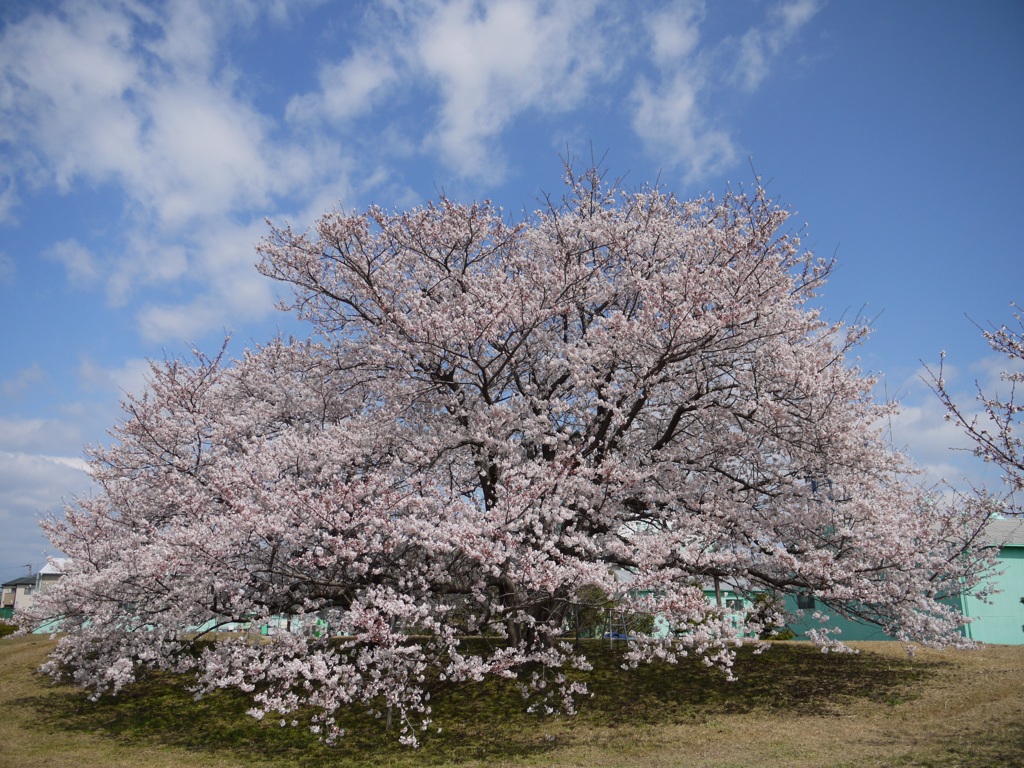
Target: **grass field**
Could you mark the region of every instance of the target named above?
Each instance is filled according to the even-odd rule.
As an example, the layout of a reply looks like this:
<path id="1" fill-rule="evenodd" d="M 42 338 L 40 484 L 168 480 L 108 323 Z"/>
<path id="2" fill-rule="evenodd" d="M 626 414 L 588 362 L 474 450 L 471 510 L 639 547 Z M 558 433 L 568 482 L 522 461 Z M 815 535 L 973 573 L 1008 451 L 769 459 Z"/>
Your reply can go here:
<path id="1" fill-rule="evenodd" d="M 624 670 L 607 650 L 591 654 L 596 667 L 588 677 L 594 697 L 582 702 L 578 717 L 540 718 L 526 714 L 521 699 L 512 688 L 492 683 L 435 690 L 435 724 L 418 751 L 398 746 L 381 721 L 354 712 L 346 724 L 350 732 L 337 748 L 324 747 L 302 728 L 281 728 L 247 718 L 245 699 L 226 691 L 196 702 L 168 676 L 149 679 L 116 698 L 92 704 L 76 689 L 54 685 L 34 672 L 52 645 L 47 638 L 0 639 L 0 767 L 52 766 L 159 768 L 166 766 L 310 766 L 534 766 L 707 767 L 928 766 L 932 768 L 1007 768 L 1024 765 L 1024 646 L 994 646 L 971 652 L 920 652 L 912 659 L 895 643 L 858 643 L 859 655 L 827 656 L 804 644 L 779 643 L 761 657 L 744 652 L 737 661 L 738 681 L 731 683 L 698 663 Z"/>

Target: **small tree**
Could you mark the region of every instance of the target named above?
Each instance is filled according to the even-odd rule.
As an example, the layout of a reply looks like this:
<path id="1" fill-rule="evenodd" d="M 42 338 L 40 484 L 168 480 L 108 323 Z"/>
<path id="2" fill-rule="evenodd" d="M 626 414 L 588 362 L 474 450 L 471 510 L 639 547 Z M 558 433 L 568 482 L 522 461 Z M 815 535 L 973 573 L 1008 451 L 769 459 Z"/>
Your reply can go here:
<path id="1" fill-rule="evenodd" d="M 116 692 L 149 668 L 193 673 L 198 694 L 228 685 L 251 693 L 257 718 L 313 710 L 313 730 L 337 737 L 336 712 L 353 704 L 396 715 L 408 743 L 430 718 L 426 676 L 457 680 L 521 677 L 541 708 L 569 710 L 581 686 L 568 680 L 565 668 L 588 666 L 563 639 L 574 607 L 593 593 L 618 594 L 624 571 L 631 587 L 617 607 L 629 615 L 659 616 L 675 634 L 665 642 L 637 635 L 627 655 L 631 663 L 692 653 L 729 668 L 735 644 L 764 630 L 757 612 L 739 614 L 706 600 L 702 587 L 713 580 L 756 591 L 806 591 L 839 611 L 858 611 L 903 638 L 938 645 L 959 641 L 960 615 L 939 600 L 945 591 L 976 580 L 983 556 L 968 549 L 986 514 L 932 506 L 906 478 L 906 459 L 887 450 L 876 426 L 889 409 L 870 398 L 874 379 L 845 364 L 845 353 L 866 331 L 825 323 L 812 303 L 833 266 L 800 249 L 797 237 L 779 232 L 788 215 L 759 190 L 685 202 L 654 188 L 628 192 L 590 171 L 567 175 L 568 195 L 518 224 L 488 203 L 461 205 L 447 199 L 407 212 L 327 213 L 310 233 L 275 227 L 260 247 L 262 272 L 293 287 L 291 309 L 313 324 L 310 341 L 276 340 L 234 362 L 205 356 L 153 365 L 149 391 L 128 401 L 112 447 L 91 451 L 98 496 L 80 499 L 44 528 L 74 564 L 25 620 L 57 620 L 65 633 L 46 668 L 101 693 Z M 196 643 L 220 625 L 243 629 L 213 645 Z M 290 629 L 257 639 L 261 626 L 284 615 Z M 505 642 L 464 645 L 463 633 L 500 635 Z M 841 504 L 809 481 L 815 477 L 843 489 Z"/>

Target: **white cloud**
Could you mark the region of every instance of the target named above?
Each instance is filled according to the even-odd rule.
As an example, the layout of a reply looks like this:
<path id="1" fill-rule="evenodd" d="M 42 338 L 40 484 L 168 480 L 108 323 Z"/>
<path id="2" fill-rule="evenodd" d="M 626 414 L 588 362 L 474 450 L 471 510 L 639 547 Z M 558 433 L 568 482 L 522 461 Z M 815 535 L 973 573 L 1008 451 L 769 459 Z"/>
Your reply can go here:
<path id="1" fill-rule="evenodd" d="M 148 385 L 150 370 L 150 362 L 142 358 L 131 358 L 118 367 L 103 367 L 86 356 L 79 361 L 78 375 L 87 391 L 109 392 L 119 397 L 124 394 L 140 395 Z"/>
<path id="2" fill-rule="evenodd" d="M 261 4 L 266 7 L 266 12 L 269 18 L 280 24 L 288 24 L 292 19 L 294 14 L 298 11 L 304 12 L 308 8 L 312 8 L 327 3 L 329 0 L 267 0 Z"/>
<path id="3" fill-rule="evenodd" d="M 640 75 L 634 85 L 630 99 L 634 112 L 632 124 L 634 130 L 651 150 L 659 154 L 671 165 L 683 166 L 686 178 L 698 178 L 728 165 L 735 160 L 736 151 L 728 133 L 710 125 L 701 108 L 702 92 L 707 88 L 706 62 L 695 55 L 701 34 L 699 26 L 703 18 L 703 5 L 693 2 L 676 2 L 645 15 L 644 31 L 649 41 L 658 73 L 655 79 Z"/>
<path id="4" fill-rule="evenodd" d="M 652 43 L 652 53 L 655 62 L 660 65 L 670 65 L 693 54 L 700 40 L 699 25 L 704 15 L 704 4 L 696 0 L 682 0 L 650 13 L 644 18 L 644 25 Z"/>
<path id="5" fill-rule="evenodd" d="M 320 136 L 282 141 L 275 139 L 276 124 L 242 96 L 221 47 L 227 36 L 267 13 L 284 22 L 283 8 L 278 3 L 237 0 L 216 6 L 191 0 L 159 6 L 114 1 L 64 4 L 56 13 L 34 13 L 0 31 L 0 139 L 25 148 L 14 160 L 0 155 L 0 179 L 9 176 L 8 193 L 19 176 L 67 192 L 84 186 L 111 183 L 122 190 L 127 223 L 100 256 L 75 239 L 56 243 L 45 254 L 65 265 L 70 279 L 80 284 L 102 279 L 112 304 L 127 304 L 140 286 L 191 285 L 197 287 L 181 305 L 166 302 L 139 311 L 141 333 L 148 340 L 180 340 L 229 323 L 230 312 L 243 321 L 270 312 L 270 291 L 254 270 L 254 244 L 265 228 L 262 223 L 239 225 L 234 220 L 258 221 L 280 199 L 296 192 L 300 198 L 322 197 L 321 188 L 337 189 L 344 176 L 344 155 Z M 13 270 L 11 259 L 0 259 L 0 279 Z"/>
<path id="6" fill-rule="evenodd" d="M 71 239 L 56 243 L 45 252 L 44 256 L 63 265 L 66 271 L 69 283 L 78 287 L 82 287 L 96 281 L 100 274 L 100 268 L 96 258 L 87 248 L 75 239 Z"/>
<path id="7" fill-rule="evenodd" d="M 793 0 L 776 8 L 771 15 L 768 26 L 748 30 L 741 39 L 739 45 L 739 53 L 732 76 L 747 90 L 755 90 L 768 74 L 772 61 L 793 39 L 803 26 L 807 24 L 820 9 L 820 0 Z"/>
<path id="8" fill-rule="evenodd" d="M 22 396 L 47 380 L 47 375 L 38 363 L 33 364 L 16 372 L 15 376 L 0 382 L 0 393 L 5 399 L 12 400 Z"/>
<path id="9" fill-rule="evenodd" d="M 80 447 L 83 442 L 78 425 L 54 419 L 44 418 L 11 418 L 0 415 L 0 451 L 35 453 L 58 453 L 66 450 L 70 447 Z"/>
<path id="10" fill-rule="evenodd" d="M 890 424 L 892 441 L 895 447 L 906 449 L 921 469 L 928 484 L 933 485 L 945 481 L 962 488 L 965 478 L 978 473 L 970 452 L 971 443 L 954 424 L 944 419 L 945 411 L 937 400 L 920 399 L 916 404 L 902 404 L 899 413 L 893 416 Z"/>
<path id="11" fill-rule="evenodd" d="M 186 81 L 173 88 L 161 89 L 152 99 L 147 113 L 152 124 L 146 135 L 146 166 L 135 169 L 136 196 L 157 213 L 164 226 L 178 227 L 191 225 L 196 219 L 207 219 L 256 205 L 265 206 L 271 194 L 289 186 L 291 178 L 286 166 L 279 167 L 275 161 L 276 151 L 265 141 L 263 119 L 246 105 L 231 101 L 224 91 L 207 83 Z"/>
<path id="12" fill-rule="evenodd" d="M 286 113 L 287 119 L 301 123 L 309 123 L 321 119 L 337 122 L 346 121 L 365 113 L 381 100 L 398 76 L 396 68 L 387 52 L 357 50 L 350 58 L 340 63 L 322 67 L 318 75 L 319 92 L 294 97 L 288 104 Z"/>
<path id="13" fill-rule="evenodd" d="M 212 72 L 217 42 L 220 32 L 217 28 L 216 6 L 196 0 L 178 0 L 166 6 L 165 13 L 156 19 L 161 31 L 148 45 L 149 49 L 176 74 L 189 73 L 205 76 Z M 247 27 L 253 19 L 253 10 L 249 4 L 242 2 L 227 2 L 220 13 L 231 17 L 232 23 Z"/>
<path id="14" fill-rule="evenodd" d="M 4 167 L 0 166 L 0 183 L 3 187 L 0 191 L 0 223 L 11 221 L 14 219 L 13 210 L 17 203 L 17 198 L 14 180 L 8 173 L 4 179 L 3 168 Z M 3 140 L 3 129 L 0 127 L 0 140 Z M 0 272 L 0 280 L 3 276 L 1 270 Z"/>
<path id="15" fill-rule="evenodd" d="M 38 150 L 23 155 L 38 158 L 59 188 L 69 190 L 79 178 L 91 183 L 114 181 L 122 185 L 132 206 L 165 227 L 176 228 L 257 205 L 265 205 L 272 194 L 293 189 L 309 168 L 295 165 L 295 147 L 275 144 L 269 137 L 270 123 L 236 92 L 230 70 L 214 66 L 219 42 L 235 20 L 213 16 L 201 3 L 171 3 L 164 18 L 149 10 L 141 20 L 125 7 L 75 3 L 62 16 L 35 14 L 4 31 L 0 51 L 0 111 L 14 139 Z"/>
<path id="16" fill-rule="evenodd" d="M 124 170 L 137 143 L 138 119 L 125 95 L 140 81 L 139 65 L 130 55 L 132 24 L 130 17 L 97 5 L 82 5 L 72 6 L 64 17 L 33 14 L 17 25 L 7 28 L 0 43 L 0 103 L 10 140 L 25 140 L 37 147 L 58 186 L 66 190 L 76 175 L 83 174 L 99 179 Z"/>
<path id="17" fill-rule="evenodd" d="M 735 162 L 737 152 L 730 136 L 726 131 L 711 127 L 699 108 L 698 97 L 703 87 L 698 74 L 685 69 L 655 85 L 644 79 L 638 81 L 632 94 L 632 101 L 635 106 L 633 129 L 653 150 L 658 152 L 672 165 L 682 165 L 687 179 L 696 179 L 719 171 Z"/>
<path id="18" fill-rule="evenodd" d="M 1010 383 L 1004 379 L 1004 373 L 1019 374 L 1024 371 L 1024 360 L 1010 358 L 1004 355 L 991 353 L 985 357 L 971 363 L 969 367 L 973 380 L 975 395 L 979 386 L 987 397 L 1008 398 L 1010 389 Z"/>
<path id="19" fill-rule="evenodd" d="M 44 455 L 19 452 L 0 451 L 0 532 L 0 564 L 12 566 L 31 561 L 38 567 L 45 559 L 43 552 L 55 552 L 46 543 L 37 524 L 37 516 L 59 513 L 65 502 L 71 501 L 72 497 L 89 492 L 92 485 L 84 460 L 76 457 Z"/>
<path id="20" fill-rule="evenodd" d="M 488 179 L 500 178 L 503 172 L 494 147 L 488 143 L 524 110 L 559 111 L 574 107 L 611 68 L 602 53 L 611 47 L 606 45 L 604 28 L 595 20 L 596 3 L 579 2 L 497 2 L 483 6 L 466 0 L 444 4 L 435 4 L 431 13 L 417 26 L 412 54 L 415 66 L 424 68 L 426 74 L 438 83 L 442 100 L 438 124 L 427 142 L 438 149 L 445 162 L 464 176 Z"/>
<path id="21" fill-rule="evenodd" d="M 944 482 L 961 491 L 969 491 L 972 486 L 996 488 L 1001 484 L 1001 471 L 994 465 L 985 463 L 973 455 L 974 444 L 954 421 L 946 419 L 946 412 L 938 398 L 928 387 L 932 376 L 922 367 L 916 374 L 901 385 L 900 412 L 893 416 L 888 426 L 893 447 L 906 450 L 924 472 L 924 478 L 930 486 Z M 957 404 L 968 418 L 984 418 L 971 383 L 965 380 L 959 368 L 947 364 L 944 369 L 944 379 Z M 985 359 L 972 363 L 971 368 L 985 367 Z"/>
<path id="22" fill-rule="evenodd" d="M 275 302 L 272 281 L 258 273 L 254 266 L 258 258 L 254 246 L 267 231 L 265 223 L 259 220 L 242 225 L 225 222 L 212 223 L 206 228 L 195 233 L 190 249 L 191 256 L 188 280 L 202 285 L 201 292 L 192 293 L 187 300 L 179 303 L 166 302 L 147 306 L 138 315 L 141 336 L 147 341 L 180 343 L 196 341 L 212 329 L 219 328 L 230 333 L 232 323 L 261 318 L 272 312 Z"/>
<path id="23" fill-rule="evenodd" d="M 125 247 L 122 255 L 112 260 L 106 267 L 106 288 L 109 301 L 116 306 L 125 304 L 136 287 L 140 285 L 167 285 L 182 279 L 190 273 L 191 265 L 188 244 L 181 242 L 174 242 L 139 227 L 125 234 Z"/>
<path id="24" fill-rule="evenodd" d="M 523 112 L 562 112 L 573 108 L 591 93 L 593 84 L 606 81 L 617 71 L 622 47 L 611 34 L 629 35 L 618 27 L 620 10 L 613 4 L 594 0 L 582 1 L 501 0 L 484 4 L 467 0 L 436 0 L 421 3 L 395 2 L 374 8 L 349 31 L 356 41 L 348 57 L 321 66 L 316 91 L 294 97 L 287 106 L 287 118 L 296 124 L 312 127 L 323 120 L 341 127 L 362 116 L 393 105 L 425 104 L 414 121 L 393 122 L 381 132 L 379 122 L 375 128 L 378 152 L 383 139 L 391 152 L 401 153 L 407 145 L 437 153 L 443 163 L 463 177 L 497 182 L 504 175 L 496 139 Z M 436 95 L 439 99 L 436 109 L 431 106 Z"/>
<path id="25" fill-rule="evenodd" d="M 664 158 L 668 164 L 681 167 L 688 182 L 722 172 L 737 161 L 738 152 L 728 130 L 718 125 L 709 114 L 707 104 L 729 82 L 753 91 L 768 74 L 770 65 L 818 10 L 817 0 L 796 0 L 774 9 L 765 22 L 751 28 L 741 38 L 701 44 L 700 26 L 704 20 L 704 4 L 693 0 L 679 0 L 647 14 L 644 19 L 645 32 L 657 73 L 653 78 L 642 74 L 635 82 L 630 101 L 634 108 L 633 129 L 651 151 Z"/>
<path id="26" fill-rule="evenodd" d="M 226 312 L 212 298 L 207 296 L 186 304 L 149 306 L 141 312 L 139 317 L 140 335 L 147 341 L 160 341 L 171 340 L 177 343 L 185 343 L 203 336 L 208 330 L 224 320 Z"/>

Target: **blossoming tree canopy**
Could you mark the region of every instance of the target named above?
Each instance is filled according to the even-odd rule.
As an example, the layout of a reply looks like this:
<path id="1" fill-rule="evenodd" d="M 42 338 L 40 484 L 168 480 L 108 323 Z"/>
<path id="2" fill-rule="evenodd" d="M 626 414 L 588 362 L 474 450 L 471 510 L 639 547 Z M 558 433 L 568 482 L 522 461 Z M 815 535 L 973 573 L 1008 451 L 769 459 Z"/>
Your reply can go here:
<path id="1" fill-rule="evenodd" d="M 940 600 L 946 592 L 974 583 L 985 562 L 969 546 L 988 512 L 938 507 L 906 481 L 906 460 L 884 447 L 876 425 L 888 410 L 871 399 L 872 382 L 843 358 L 866 331 L 827 324 L 811 304 L 831 268 L 780 230 L 788 216 L 759 190 L 685 202 L 654 188 L 627 192 L 592 171 L 568 178 L 566 198 L 515 224 L 488 202 L 466 206 L 447 199 L 407 212 L 327 213 L 307 233 L 276 227 L 259 247 L 262 273 L 293 286 L 291 309 L 312 324 L 310 341 L 274 340 L 234 362 L 219 357 L 153 364 L 149 391 L 127 401 L 115 445 L 91 454 L 99 494 L 79 500 L 45 527 L 55 545 L 74 559 L 71 571 L 30 615 L 37 623 L 56 617 L 64 634 L 48 666 L 100 694 L 116 691 L 149 668 L 193 673 L 198 693 L 230 685 L 251 693 L 256 717 L 314 711 L 312 729 L 336 739 L 338 709 L 355 704 L 396 717 L 405 742 L 429 721 L 427 679 L 477 680 L 494 675 L 518 680 L 535 707 L 569 709 L 581 687 L 565 674 L 588 663 L 565 638 L 586 595 L 608 594 L 626 611 L 658 616 L 660 637 L 633 636 L 628 662 L 697 654 L 728 669 L 735 646 L 780 617 L 708 601 L 703 590 L 715 582 L 747 594 L 805 592 L 836 613 L 866 618 L 905 640 L 939 645 L 959 641 L 960 617 Z M 229 625 L 237 631 L 214 643 L 202 642 L 212 630 Z"/>

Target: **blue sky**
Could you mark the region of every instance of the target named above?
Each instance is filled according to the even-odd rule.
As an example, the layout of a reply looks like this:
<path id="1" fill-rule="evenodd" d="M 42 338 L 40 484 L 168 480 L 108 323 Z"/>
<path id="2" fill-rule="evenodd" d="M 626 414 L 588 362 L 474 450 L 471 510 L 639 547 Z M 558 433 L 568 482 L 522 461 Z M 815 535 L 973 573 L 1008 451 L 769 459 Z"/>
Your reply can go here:
<path id="1" fill-rule="evenodd" d="M 819 0 L 631 3 L 595 0 L 533 2 L 245 0 L 148 2 L 5 0 L 0 7 L 0 295 L 4 324 L 0 372 L 0 580 L 42 564 L 47 550 L 34 519 L 89 488 L 82 447 L 106 441 L 123 392 L 142 389 L 147 359 L 217 348 L 229 332 L 233 350 L 300 327 L 273 308 L 276 287 L 256 273 L 254 245 L 266 231 L 265 218 L 305 227 L 331 207 L 409 207 L 444 193 L 461 200 L 489 197 L 511 211 L 533 210 L 544 192 L 560 193 L 561 155 L 602 156 L 610 174 L 637 185 L 656 179 L 685 198 L 763 177 L 771 194 L 795 211 L 794 226 L 807 225 L 803 243 L 840 264 L 820 303 L 828 318 L 876 317 L 875 333 L 861 352 L 861 367 L 886 374 L 879 396 L 899 396 L 904 410 L 892 423 L 893 444 L 913 454 L 931 480 L 991 482 L 998 477 L 953 448 L 965 446 L 919 377 L 947 351 L 948 379 L 969 403 L 975 381 L 990 384 L 1000 367 L 972 324 L 1008 321 L 1011 301 L 1022 301 L 1024 188 L 1024 6 L 1018 2 L 824 2 Z"/>

